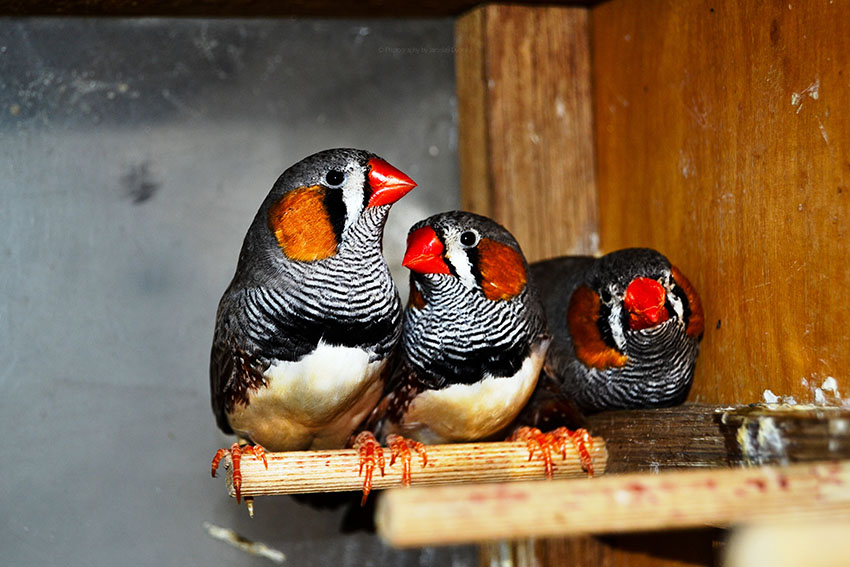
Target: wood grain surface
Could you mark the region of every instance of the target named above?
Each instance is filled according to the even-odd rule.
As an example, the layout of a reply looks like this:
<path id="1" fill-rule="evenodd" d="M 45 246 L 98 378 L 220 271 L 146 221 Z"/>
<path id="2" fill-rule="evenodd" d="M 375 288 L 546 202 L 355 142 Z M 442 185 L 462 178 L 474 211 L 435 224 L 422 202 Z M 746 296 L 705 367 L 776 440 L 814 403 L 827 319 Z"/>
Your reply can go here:
<path id="1" fill-rule="evenodd" d="M 242 457 L 240 470 L 242 477 L 241 493 L 245 497 L 322 492 L 361 491 L 365 477 L 359 467 L 359 453 L 353 449 L 320 451 L 298 451 L 266 453 L 267 465 L 252 456 Z M 537 458 L 529 458 L 529 448 L 526 442 L 484 442 L 480 443 L 463 443 L 426 446 L 427 457 L 425 467 L 420 456 L 414 451 L 410 462 L 412 483 L 419 487 L 434 484 L 484 482 L 509 482 L 545 479 L 545 465 L 538 451 Z M 385 465 L 383 474 L 377 465 L 373 473 L 372 488 L 376 490 L 402 486 L 402 459 L 393 461 L 390 449 L 384 449 Z M 573 446 L 568 444 L 563 455 L 553 455 L 553 478 L 585 477 L 578 454 Z M 595 474 L 604 474 L 607 461 L 606 441 L 596 437 L 590 453 Z M 232 459 L 228 453 L 223 461 L 228 491 L 231 497 L 236 497 L 232 482 Z"/>
<path id="2" fill-rule="evenodd" d="M 761 401 L 765 389 L 803 401 L 812 400 L 814 388 L 832 375 L 841 389 L 850 386 L 850 312 L 845 299 L 850 289 L 850 248 L 847 241 L 850 170 L 850 3 L 825 0 L 801 3 L 720 0 L 679 2 L 615 0 L 592 8 L 592 42 L 601 243 L 605 251 L 631 246 L 658 247 L 684 271 L 701 294 L 706 314 L 706 329 L 690 399 L 710 403 L 744 403 Z"/>
<path id="3" fill-rule="evenodd" d="M 597 206 L 594 173 L 588 10 L 579 8 L 490 5 L 476 9 L 458 19 L 456 26 L 456 51 L 462 198 L 462 208 L 490 216 L 505 225 L 518 240 L 530 261 L 561 254 L 594 253 L 598 247 Z"/>
<path id="4" fill-rule="evenodd" d="M 814 517 L 850 519 L 850 461 L 715 470 L 687 470 L 602 476 L 598 478 L 500 484 L 449 485 L 389 491 L 378 504 L 376 523 L 381 534 L 393 546 L 443 545 L 486 541 L 594 533 L 621 533 L 660 529 L 672 530 L 710 525 L 721 527 L 773 520 L 795 518 L 803 524 Z"/>

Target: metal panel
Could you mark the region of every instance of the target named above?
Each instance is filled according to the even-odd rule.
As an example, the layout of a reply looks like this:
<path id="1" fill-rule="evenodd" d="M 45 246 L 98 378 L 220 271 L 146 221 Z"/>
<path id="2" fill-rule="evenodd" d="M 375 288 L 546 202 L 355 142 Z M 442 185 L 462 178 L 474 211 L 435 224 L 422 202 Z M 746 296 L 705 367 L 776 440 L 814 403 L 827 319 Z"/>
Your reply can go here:
<path id="1" fill-rule="evenodd" d="M 369 534 L 341 535 L 341 511 L 314 510 L 283 497 L 258 501 L 254 521 L 225 494 L 223 480 L 210 480 L 208 463 L 215 450 L 229 440 L 217 432 L 209 406 L 207 367 L 216 304 L 233 273 L 243 235 L 263 197 L 281 170 L 306 155 L 326 147 L 351 146 L 373 150 L 415 178 L 421 185 L 394 208 L 385 236 L 386 253 L 406 291 L 400 260 L 408 226 L 429 213 L 458 207 L 452 20 L 382 21 L 159 20 L 9 19 L 0 21 L 0 395 L 0 427 L 8 436 L 0 489 L 0 550 L 11 565 L 168 565 L 269 564 L 207 537 L 203 522 L 226 526 L 283 551 L 292 565 L 473 565 L 475 553 L 469 548 L 396 553 Z"/>

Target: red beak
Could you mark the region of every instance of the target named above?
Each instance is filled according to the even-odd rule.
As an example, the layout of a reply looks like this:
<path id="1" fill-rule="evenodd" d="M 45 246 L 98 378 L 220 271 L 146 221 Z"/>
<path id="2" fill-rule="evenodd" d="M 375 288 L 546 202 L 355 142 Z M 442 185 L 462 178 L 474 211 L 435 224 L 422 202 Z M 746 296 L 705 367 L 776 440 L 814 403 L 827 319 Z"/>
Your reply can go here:
<path id="1" fill-rule="evenodd" d="M 449 274 L 450 270 L 442 257 L 444 248 L 433 228 L 425 226 L 414 231 L 408 235 L 406 252 L 402 263 L 404 267 L 419 273 L 428 273 Z"/>
<path id="2" fill-rule="evenodd" d="M 373 189 L 367 206 L 377 206 L 395 203 L 416 186 L 415 182 L 405 174 L 382 159 L 373 158 L 368 161 L 370 166 L 369 179 L 369 185 Z"/>
<path id="3" fill-rule="evenodd" d="M 654 279 L 640 277 L 634 279 L 629 285 L 625 292 L 624 303 L 626 308 L 629 312 L 629 325 L 632 330 L 638 330 L 652 327 L 668 320 L 668 314 L 665 304 L 666 294 L 662 285 Z"/>

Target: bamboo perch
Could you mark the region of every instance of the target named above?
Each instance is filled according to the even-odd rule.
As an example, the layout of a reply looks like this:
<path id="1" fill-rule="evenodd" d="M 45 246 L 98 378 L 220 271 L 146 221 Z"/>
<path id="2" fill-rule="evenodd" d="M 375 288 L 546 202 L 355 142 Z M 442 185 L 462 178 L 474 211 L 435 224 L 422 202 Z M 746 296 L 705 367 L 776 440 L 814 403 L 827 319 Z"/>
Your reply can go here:
<path id="1" fill-rule="evenodd" d="M 359 453 L 353 449 L 339 450 L 267 453 L 268 471 L 264 468 L 263 463 L 249 454 L 241 458 L 242 483 L 241 492 L 243 497 L 316 492 L 359 491 L 363 485 L 363 477 L 359 475 Z M 486 482 L 499 482 L 544 479 L 544 463 L 537 455 L 530 461 L 527 445 L 523 442 L 491 442 L 485 443 L 427 445 L 427 466 L 423 469 L 421 458 L 415 452 L 411 463 L 412 479 L 415 486 L 453 483 Z M 587 476 L 582 470 L 576 451 L 568 444 L 564 461 L 559 454 L 553 455 L 554 479 Z M 385 477 L 376 467 L 372 484 L 373 490 L 402 486 L 402 465 L 398 460 L 390 467 L 390 451 L 384 448 L 386 458 Z M 595 474 L 603 474 L 608 456 L 603 438 L 594 438 L 592 456 Z M 231 477 L 232 463 L 229 455 L 224 458 L 227 487 L 231 496 L 235 496 Z"/>
<path id="2" fill-rule="evenodd" d="M 797 464 L 792 466 L 612 475 L 589 481 L 569 480 L 546 483 L 528 483 L 421 488 L 388 492 L 378 503 L 376 521 L 379 531 L 389 544 L 401 547 L 469 543 L 506 538 L 510 539 L 671 529 L 710 525 L 723 526 L 785 515 L 813 513 L 817 516 L 850 518 L 850 460 L 828 463 Z"/>

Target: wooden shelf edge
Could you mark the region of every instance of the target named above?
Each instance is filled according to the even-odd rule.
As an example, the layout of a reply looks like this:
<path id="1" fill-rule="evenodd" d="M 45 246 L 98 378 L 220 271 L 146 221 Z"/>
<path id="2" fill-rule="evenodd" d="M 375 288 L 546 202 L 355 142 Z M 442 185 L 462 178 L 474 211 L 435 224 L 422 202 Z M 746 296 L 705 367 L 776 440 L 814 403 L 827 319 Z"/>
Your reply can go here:
<path id="1" fill-rule="evenodd" d="M 689 468 L 723 467 L 850 459 L 850 410 L 841 407 L 768 405 L 723 406 L 696 404 L 686 404 L 678 407 L 641 410 L 624 410 L 605 412 L 590 417 L 588 426 L 592 433 L 606 438 L 610 457 L 608 473 L 617 473 Z"/>
<path id="2" fill-rule="evenodd" d="M 693 470 L 613 475 L 593 479 L 435 487 L 388 491 L 378 503 L 376 518 L 379 534 L 391 545 L 399 547 L 442 545 L 535 537 L 557 537 L 713 526 L 722 527 L 780 517 L 850 519 L 850 461 L 831 462 L 716 470 Z"/>
<path id="3" fill-rule="evenodd" d="M 607 412 L 591 417 L 588 424 L 595 437 L 593 456 L 596 473 L 658 472 L 662 470 L 692 468 L 698 469 L 850 459 L 850 411 L 841 408 L 764 406 L 725 407 L 690 404 L 673 408 L 646 410 Z M 359 491 L 363 485 L 357 452 L 352 450 L 268 453 L 268 468 L 251 456 L 242 458 L 243 496 L 338 491 Z M 419 457 L 415 455 L 411 464 L 414 486 L 476 482 L 505 482 L 544 479 L 544 464 L 539 458 L 529 459 L 526 444 L 501 442 L 427 446 L 428 465 L 423 468 Z M 377 490 L 402 486 L 402 465 L 398 462 L 390 466 L 389 451 L 385 450 L 386 458 L 385 475 L 376 470 L 373 476 L 373 488 Z M 568 446 L 565 460 L 554 457 L 554 478 L 570 478 L 584 476 L 573 448 Z M 230 495 L 234 495 L 230 474 L 231 464 L 228 457 L 224 462 Z"/>

